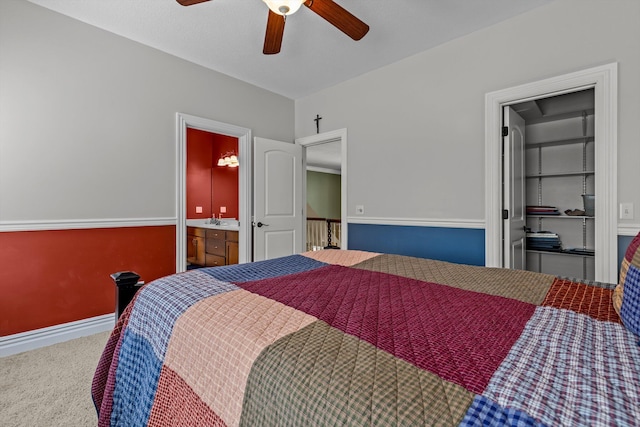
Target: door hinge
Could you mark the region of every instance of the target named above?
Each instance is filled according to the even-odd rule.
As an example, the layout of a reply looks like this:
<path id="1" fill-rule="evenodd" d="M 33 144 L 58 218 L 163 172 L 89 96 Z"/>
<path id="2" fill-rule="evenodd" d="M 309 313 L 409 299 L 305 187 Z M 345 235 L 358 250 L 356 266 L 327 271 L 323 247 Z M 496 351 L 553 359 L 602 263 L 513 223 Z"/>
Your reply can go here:
<path id="1" fill-rule="evenodd" d="M 503 126 L 502 129 L 502 136 L 504 137 L 508 136 L 509 133 L 508 128 L 507 126 Z"/>
<path id="2" fill-rule="evenodd" d="M 503 209 L 502 214 L 502 219 L 505 220 L 509 218 L 509 211 L 507 209 Z"/>

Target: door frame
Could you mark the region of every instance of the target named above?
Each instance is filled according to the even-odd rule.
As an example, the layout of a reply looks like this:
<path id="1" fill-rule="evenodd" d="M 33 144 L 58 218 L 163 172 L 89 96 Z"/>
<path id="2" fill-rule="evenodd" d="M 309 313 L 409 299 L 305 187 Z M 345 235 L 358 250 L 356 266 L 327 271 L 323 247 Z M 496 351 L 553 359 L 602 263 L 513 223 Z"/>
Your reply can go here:
<path id="1" fill-rule="evenodd" d="M 343 128 L 336 130 L 317 134 L 305 137 L 297 138 L 295 142 L 303 147 L 303 171 L 305 171 L 303 175 L 303 219 L 307 217 L 306 203 L 307 197 L 306 190 L 306 147 L 333 142 L 340 141 L 341 145 L 341 242 L 341 249 L 348 249 L 347 203 L 347 129 Z M 306 223 L 303 229 L 303 244 L 306 248 Z"/>
<path id="2" fill-rule="evenodd" d="M 616 283 L 618 274 L 617 237 L 617 110 L 618 98 L 617 63 L 612 63 L 485 94 L 485 265 L 491 267 L 502 267 L 503 259 L 502 181 L 503 177 L 501 144 L 502 107 L 530 100 L 568 93 L 594 87 L 595 107 L 595 188 L 596 200 L 595 207 L 597 214 L 595 222 L 595 280 L 610 283 Z"/>
<path id="3" fill-rule="evenodd" d="M 238 138 L 238 159 L 240 163 L 238 190 L 239 194 L 239 263 L 251 262 L 251 224 L 250 220 L 251 204 L 251 182 L 252 168 L 251 145 L 251 129 L 177 112 L 176 117 L 176 218 L 176 272 L 182 272 L 186 270 L 186 160 L 187 128 L 192 128 L 204 131 Z"/>

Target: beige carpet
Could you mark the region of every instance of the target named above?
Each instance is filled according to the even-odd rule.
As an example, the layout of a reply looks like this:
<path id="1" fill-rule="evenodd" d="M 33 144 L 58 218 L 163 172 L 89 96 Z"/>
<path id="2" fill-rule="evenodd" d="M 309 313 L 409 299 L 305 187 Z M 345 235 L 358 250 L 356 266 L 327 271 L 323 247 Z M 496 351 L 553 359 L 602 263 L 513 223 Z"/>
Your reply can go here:
<path id="1" fill-rule="evenodd" d="M 109 334 L 104 332 L 0 359 L 0 427 L 50 427 L 65 426 L 73 427 L 96 426 L 97 418 L 90 394 L 92 377 Z"/>

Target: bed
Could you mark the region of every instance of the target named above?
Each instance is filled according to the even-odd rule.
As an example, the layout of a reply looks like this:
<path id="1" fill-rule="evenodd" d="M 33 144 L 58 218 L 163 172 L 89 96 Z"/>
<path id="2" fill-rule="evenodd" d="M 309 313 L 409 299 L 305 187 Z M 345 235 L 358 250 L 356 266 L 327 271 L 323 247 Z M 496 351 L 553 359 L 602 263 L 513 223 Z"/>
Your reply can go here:
<path id="1" fill-rule="evenodd" d="M 630 245 L 623 267 L 625 286 L 588 283 L 533 272 L 470 266 L 397 255 L 348 250 L 324 250 L 253 263 L 195 270 L 161 278 L 144 286 L 119 319 L 107 343 L 93 380 L 92 393 L 101 426 L 340 426 L 541 425 L 553 426 L 634 425 L 640 421 L 640 349 L 633 319 L 639 317 L 633 299 L 640 270 L 640 236 Z"/>

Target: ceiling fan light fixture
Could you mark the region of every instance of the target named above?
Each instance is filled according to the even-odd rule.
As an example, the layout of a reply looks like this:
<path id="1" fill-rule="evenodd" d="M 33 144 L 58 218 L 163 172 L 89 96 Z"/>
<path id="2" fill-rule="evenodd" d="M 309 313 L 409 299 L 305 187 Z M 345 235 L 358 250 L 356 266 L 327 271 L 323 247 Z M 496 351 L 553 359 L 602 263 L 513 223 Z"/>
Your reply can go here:
<path id="1" fill-rule="evenodd" d="M 306 0 L 263 0 L 267 5 L 271 11 L 279 15 L 285 16 L 290 15 L 296 12 L 304 2 Z"/>

